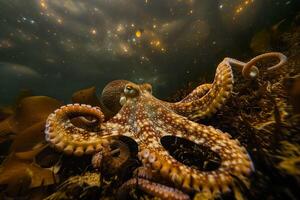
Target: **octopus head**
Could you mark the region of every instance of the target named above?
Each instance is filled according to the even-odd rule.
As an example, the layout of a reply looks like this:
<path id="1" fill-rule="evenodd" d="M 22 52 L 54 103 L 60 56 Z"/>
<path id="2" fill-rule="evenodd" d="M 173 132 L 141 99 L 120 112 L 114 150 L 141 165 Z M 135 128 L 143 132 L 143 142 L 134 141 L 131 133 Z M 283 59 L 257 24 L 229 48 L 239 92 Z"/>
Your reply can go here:
<path id="1" fill-rule="evenodd" d="M 124 97 L 124 89 L 127 84 L 132 83 L 126 80 L 116 80 L 108 83 L 104 88 L 101 95 L 101 101 L 104 107 L 111 112 L 112 115 L 116 114 L 121 108 L 122 106 L 120 103 L 120 97 L 121 99 L 123 95 Z"/>
<path id="2" fill-rule="evenodd" d="M 120 104 L 123 105 L 124 105 L 127 100 L 130 99 L 135 99 L 142 95 L 148 94 L 150 93 L 151 95 L 152 91 L 152 86 L 148 83 L 144 83 L 139 85 L 134 83 L 129 82 L 129 83 L 125 85 L 124 89 L 124 93 L 121 97 L 120 100 Z"/>
<path id="3" fill-rule="evenodd" d="M 128 99 L 132 99 L 137 98 L 142 95 L 152 93 L 152 87 L 150 84 L 146 83 L 140 84 L 136 84 L 126 80 L 116 80 L 107 84 L 103 90 L 101 96 L 101 101 L 104 106 L 113 114 L 115 114 L 118 112 Z"/>

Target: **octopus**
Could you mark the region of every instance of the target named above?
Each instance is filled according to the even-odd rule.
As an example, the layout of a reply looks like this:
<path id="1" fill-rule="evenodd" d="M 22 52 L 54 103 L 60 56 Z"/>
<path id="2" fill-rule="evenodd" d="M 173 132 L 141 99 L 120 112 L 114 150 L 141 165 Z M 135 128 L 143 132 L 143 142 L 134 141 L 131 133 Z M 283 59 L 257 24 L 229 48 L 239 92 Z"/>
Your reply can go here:
<path id="1" fill-rule="evenodd" d="M 277 64 L 266 69 L 269 71 L 277 69 L 285 63 L 287 59 L 283 54 L 276 52 L 261 54 L 246 63 L 230 58 L 225 58 L 217 67 L 213 83 L 200 85 L 179 102 L 168 102 L 158 99 L 152 95 L 152 87 L 149 83 L 137 84 L 124 80 L 111 81 L 103 90 L 101 100 L 106 109 L 110 110 L 112 117 L 106 117 L 100 107 L 82 104 L 69 104 L 61 107 L 47 117 L 45 132 L 46 139 L 53 147 L 69 155 L 80 156 L 88 154 L 98 154 L 102 152 L 106 152 L 114 137 L 123 136 L 133 139 L 138 144 L 138 158 L 144 166 L 167 181 L 173 184 L 176 189 L 163 187 L 159 184 L 154 184 L 146 179 L 140 181 L 140 187 L 151 194 L 167 199 L 187 199 L 178 190 L 199 192 L 204 191 L 216 194 L 228 192 L 234 183 L 234 179 L 247 180 L 254 168 L 253 164 L 247 151 L 237 139 L 232 138 L 230 134 L 213 127 L 201 124 L 196 122 L 217 112 L 226 102 L 232 93 L 234 81 L 232 67 L 239 69 L 245 78 L 252 79 L 258 77 L 259 71 L 255 65 L 263 59 L 275 59 L 280 60 Z M 201 170 L 196 167 L 187 165 L 171 156 L 171 155 L 162 144 L 161 139 L 169 136 L 181 138 L 206 147 L 220 156 L 221 162 L 217 169 L 206 171 Z M 80 118 L 82 123 L 76 124 L 73 119 Z M 127 185 L 137 183 L 139 179 L 130 181 Z"/>

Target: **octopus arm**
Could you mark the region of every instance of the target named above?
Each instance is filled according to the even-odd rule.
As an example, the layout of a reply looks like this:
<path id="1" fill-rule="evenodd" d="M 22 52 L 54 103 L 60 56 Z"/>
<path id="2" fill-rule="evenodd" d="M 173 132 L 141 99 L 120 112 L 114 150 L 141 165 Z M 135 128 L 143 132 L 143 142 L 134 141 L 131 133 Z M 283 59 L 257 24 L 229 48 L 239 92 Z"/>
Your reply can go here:
<path id="1" fill-rule="evenodd" d="M 213 84 L 205 84 L 198 87 L 190 94 L 181 101 L 169 105 L 169 107 L 177 113 L 185 116 L 192 120 L 196 119 L 200 119 L 213 114 L 223 105 L 231 94 L 233 86 L 233 76 L 231 67 L 229 63 L 223 61 L 218 65 L 215 76 Z"/>
<path id="2" fill-rule="evenodd" d="M 184 103 L 191 102 L 203 97 L 212 87 L 212 84 L 203 84 L 201 85 L 196 88 L 189 94 L 183 99 L 180 102 L 180 103 Z"/>
<path id="3" fill-rule="evenodd" d="M 91 154 L 99 151 L 107 146 L 109 142 L 109 138 L 106 134 L 107 130 L 100 128 L 102 127 L 101 123 L 104 119 L 104 115 L 98 107 L 92 107 L 88 105 L 70 104 L 69 105 L 63 106 L 53 112 L 55 113 L 50 114 L 46 122 L 46 127 L 45 132 L 46 136 L 46 140 L 52 144 L 55 148 L 68 154 L 73 154 L 79 156 L 86 154 Z M 93 122 L 93 130 L 89 130 L 82 128 L 75 126 L 72 122 L 72 118 L 79 117 L 83 116 L 87 116 L 91 117 L 95 120 L 97 125 L 95 127 L 95 122 Z M 87 127 L 92 123 L 86 123 Z M 85 123 L 84 119 L 81 123 Z"/>
<path id="4" fill-rule="evenodd" d="M 180 102 L 165 104 L 172 109 L 177 113 L 185 116 L 192 120 L 199 119 L 209 116 L 215 113 L 221 106 L 225 104 L 226 100 L 230 97 L 233 87 L 233 76 L 231 66 L 235 67 L 242 72 L 242 74 L 245 78 L 250 79 L 256 78 L 259 74 L 259 69 L 254 65 L 264 59 L 276 58 L 280 62 L 266 69 L 270 71 L 278 69 L 285 64 L 287 60 L 286 56 L 278 52 L 270 52 L 255 57 L 246 63 L 237 60 L 232 58 L 226 58 L 217 66 L 215 78 L 213 83 L 208 85 L 201 85 L 198 87 L 190 94 Z"/>
<path id="5" fill-rule="evenodd" d="M 213 194 L 216 194 L 228 191 L 230 187 L 234 185 L 234 178 L 238 178 L 241 180 L 246 181 L 248 176 L 254 169 L 250 158 L 245 148 L 243 148 L 237 140 L 231 139 L 230 135 L 212 127 L 201 125 L 181 117 L 174 113 L 174 114 L 169 113 L 169 115 L 162 110 L 160 118 L 163 119 L 164 125 L 158 126 L 156 125 L 155 129 L 156 134 L 163 136 L 174 136 L 186 139 L 200 145 L 202 145 L 219 155 L 221 159 L 220 165 L 217 169 L 210 171 L 201 171 L 200 169 L 183 164 L 170 155 L 168 151 L 163 146 L 158 144 L 152 137 L 147 138 L 145 142 L 141 144 L 138 156 L 145 166 L 149 166 L 151 169 L 181 188 L 190 191 L 209 191 Z M 162 116 L 168 116 L 167 118 L 163 118 Z"/>
<path id="6" fill-rule="evenodd" d="M 129 190 L 136 187 L 145 192 L 149 194 L 160 198 L 164 200 L 170 199 L 177 200 L 186 200 L 190 199 L 190 197 L 179 190 L 157 183 L 141 178 L 132 178 L 126 182 L 120 187 L 118 191 L 118 195 L 119 199 L 123 199 L 124 198 L 120 198 L 125 196 L 124 194 L 128 193 L 128 189 Z"/>

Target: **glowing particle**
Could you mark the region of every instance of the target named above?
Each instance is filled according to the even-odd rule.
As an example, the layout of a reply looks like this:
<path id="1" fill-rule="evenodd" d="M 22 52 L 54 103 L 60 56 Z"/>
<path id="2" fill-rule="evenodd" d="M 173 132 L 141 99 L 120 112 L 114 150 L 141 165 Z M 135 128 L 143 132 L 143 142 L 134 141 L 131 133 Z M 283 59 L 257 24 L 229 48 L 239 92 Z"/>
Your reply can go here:
<path id="1" fill-rule="evenodd" d="M 238 13 L 242 12 L 243 8 L 244 7 L 240 7 L 236 9 L 236 13 Z"/>
<path id="2" fill-rule="evenodd" d="M 251 6 L 249 5 L 255 1 L 253 0 L 245 0 L 239 5 L 238 6 L 235 10 L 235 14 L 238 15 L 239 14 L 245 9 L 249 6 Z"/>
<path id="3" fill-rule="evenodd" d="M 90 30 L 91 34 L 96 35 L 97 33 L 96 29 L 91 29 L 91 32 Z"/>
<path id="4" fill-rule="evenodd" d="M 40 1 L 40 5 L 43 9 L 47 9 L 47 6 L 44 0 L 42 0 Z"/>
<path id="5" fill-rule="evenodd" d="M 122 43 L 120 44 L 119 45 L 119 49 L 120 47 L 119 53 L 123 54 L 124 55 L 129 55 L 130 53 L 130 48 L 127 43 Z"/>
<path id="6" fill-rule="evenodd" d="M 63 23 L 62 19 L 57 19 L 57 21 L 60 25 L 61 24 Z"/>
<path id="7" fill-rule="evenodd" d="M 122 24 L 118 24 L 117 29 L 116 28 L 117 32 L 121 32 L 125 29 L 124 28 Z"/>
<path id="8" fill-rule="evenodd" d="M 161 44 L 159 40 L 152 40 L 151 42 L 150 40 L 150 45 L 158 47 L 159 45 L 160 47 L 160 43 Z"/>
<path id="9" fill-rule="evenodd" d="M 223 4 L 220 4 L 219 7 L 221 10 L 223 8 Z"/>
<path id="10" fill-rule="evenodd" d="M 142 33 L 139 29 L 138 32 L 137 30 L 135 34 L 137 38 L 140 38 L 142 34 Z"/>
<path id="11" fill-rule="evenodd" d="M 127 53 L 128 52 L 128 48 L 124 46 L 122 47 L 124 48 L 122 48 L 125 53 Z"/>
<path id="12" fill-rule="evenodd" d="M 156 24 L 153 24 L 153 25 L 154 30 L 157 26 Z"/>

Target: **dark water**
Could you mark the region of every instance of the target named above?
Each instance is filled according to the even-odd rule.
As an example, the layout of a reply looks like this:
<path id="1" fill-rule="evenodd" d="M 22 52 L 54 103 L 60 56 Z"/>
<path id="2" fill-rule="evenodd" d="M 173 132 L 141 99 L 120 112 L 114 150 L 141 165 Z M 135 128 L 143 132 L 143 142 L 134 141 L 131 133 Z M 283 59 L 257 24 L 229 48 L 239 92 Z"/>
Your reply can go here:
<path id="1" fill-rule="evenodd" d="M 150 82 L 153 86 L 155 95 L 164 99 L 190 81 L 202 78 L 212 80 L 216 65 L 226 56 L 242 59 L 249 58 L 256 54 L 250 44 L 253 37 L 258 31 L 269 29 L 278 22 L 292 18 L 299 10 L 299 0 L 221 0 L 217 1 L 207 0 L 141 0 L 99 1 L 95 0 L 85 1 L 42 0 L 0 0 L 0 104 L 8 104 L 23 90 L 30 90 L 33 94 L 51 96 L 62 100 L 69 101 L 71 94 L 79 89 L 96 85 L 100 92 L 106 83 L 115 79 L 126 79 L 136 82 Z"/>

